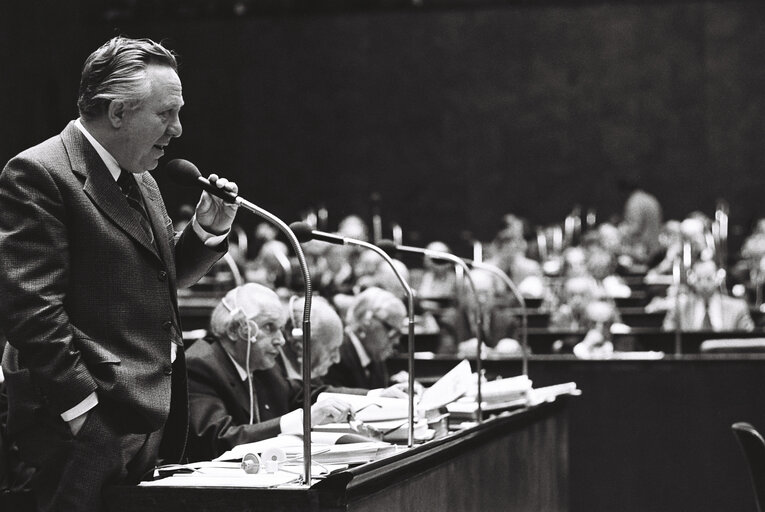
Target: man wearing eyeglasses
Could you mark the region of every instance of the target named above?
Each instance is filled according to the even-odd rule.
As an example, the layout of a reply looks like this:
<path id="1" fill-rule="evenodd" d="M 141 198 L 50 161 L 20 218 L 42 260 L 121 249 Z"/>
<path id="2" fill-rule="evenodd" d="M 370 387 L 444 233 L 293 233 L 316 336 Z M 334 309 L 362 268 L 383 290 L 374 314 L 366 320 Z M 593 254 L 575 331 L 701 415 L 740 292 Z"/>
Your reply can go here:
<path id="1" fill-rule="evenodd" d="M 402 301 L 388 291 L 376 287 L 372 287 L 365 290 L 355 297 L 348 310 L 346 321 L 345 337 L 340 350 L 341 360 L 331 367 L 324 380 L 329 385 L 342 387 L 371 389 L 386 388 L 389 383 L 389 377 L 384 363 L 393 353 L 401 335 L 401 330 L 406 318 L 406 309 Z"/>
<path id="2" fill-rule="evenodd" d="M 249 282 L 228 292 L 212 312 L 209 335 L 192 345 L 186 353 L 189 378 L 189 401 L 190 423 L 188 455 L 192 461 L 212 459 L 237 445 L 274 437 L 281 433 L 302 433 L 301 384 L 286 379 L 277 363 L 280 348 L 285 342 L 282 331 L 287 318 L 277 293 L 262 285 Z M 346 420 L 351 409 L 350 404 L 331 398 L 311 407 L 311 426 Z"/>

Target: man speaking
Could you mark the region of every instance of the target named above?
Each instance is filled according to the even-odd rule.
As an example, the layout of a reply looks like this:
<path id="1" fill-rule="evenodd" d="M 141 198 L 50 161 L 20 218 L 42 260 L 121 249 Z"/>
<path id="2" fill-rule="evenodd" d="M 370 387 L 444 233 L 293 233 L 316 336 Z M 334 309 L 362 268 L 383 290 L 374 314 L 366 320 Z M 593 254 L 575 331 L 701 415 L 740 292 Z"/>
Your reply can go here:
<path id="1" fill-rule="evenodd" d="M 163 454 L 169 461 L 181 457 L 186 437 L 188 417 L 185 363 L 175 288 L 195 283 L 227 249 L 225 239 L 237 209 L 203 191 L 192 221 L 183 232 L 176 235 L 155 181 L 147 171 L 155 169 L 167 145 L 182 132 L 179 114 L 184 102 L 174 54 L 152 40 L 115 37 L 87 57 L 82 73 L 78 100 L 79 118 L 69 123 L 60 134 L 10 159 L 0 175 L 0 330 L 6 331 L 8 343 L 3 358 L 9 400 L 8 437 L 17 445 L 22 461 L 35 470 L 32 485 L 39 510 L 93 511 L 103 508 L 101 492 L 107 484 L 135 482 L 156 463 L 161 438 Z M 210 183 L 236 194 L 237 185 L 211 174 Z"/>

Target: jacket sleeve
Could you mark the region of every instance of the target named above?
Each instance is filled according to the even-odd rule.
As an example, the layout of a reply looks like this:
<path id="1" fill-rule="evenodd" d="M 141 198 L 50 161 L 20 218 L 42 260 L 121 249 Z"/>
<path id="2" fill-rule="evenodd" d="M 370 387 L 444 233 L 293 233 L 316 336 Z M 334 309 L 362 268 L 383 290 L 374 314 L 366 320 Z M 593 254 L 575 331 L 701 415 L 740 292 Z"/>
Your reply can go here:
<path id="1" fill-rule="evenodd" d="M 67 210 L 57 184 L 45 166 L 31 158 L 19 156 L 10 161 L 0 175 L 0 258 L 4 269 L 0 273 L 0 316 L 9 344 L 18 350 L 18 360 L 29 373 L 41 396 L 55 412 L 60 413 L 83 401 L 97 387 L 73 341 L 78 332 L 71 323 L 64 306 L 70 275 L 68 233 L 66 224 Z"/>

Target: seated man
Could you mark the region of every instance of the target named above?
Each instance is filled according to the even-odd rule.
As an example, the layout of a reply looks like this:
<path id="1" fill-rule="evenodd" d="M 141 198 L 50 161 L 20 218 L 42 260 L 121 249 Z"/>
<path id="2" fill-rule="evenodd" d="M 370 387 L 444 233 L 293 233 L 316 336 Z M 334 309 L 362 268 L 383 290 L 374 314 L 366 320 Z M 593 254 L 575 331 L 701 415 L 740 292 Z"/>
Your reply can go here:
<path id="1" fill-rule="evenodd" d="M 689 293 L 679 295 L 677 307 L 671 305 L 664 320 L 663 326 L 664 330 L 675 330 L 677 323 L 677 313 L 679 312 L 681 331 L 751 331 L 755 328 L 750 314 L 748 305 L 745 300 L 724 295 L 720 289 L 725 272 L 718 270 L 716 263 L 711 260 L 699 260 L 692 267 L 688 275 Z"/>
<path id="2" fill-rule="evenodd" d="M 354 297 L 347 314 L 345 333 L 345 338 L 340 350 L 341 356 L 340 362 L 332 366 L 324 379 L 326 383 L 333 386 L 370 389 L 387 387 L 389 380 L 385 361 L 392 353 L 401 336 L 401 328 L 406 318 L 406 309 L 402 301 L 390 292 L 376 287 L 370 287 Z"/>
<path id="3" fill-rule="evenodd" d="M 313 394 L 323 391 L 362 395 L 366 394 L 392 398 L 403 398 L 407 396 L 406 387 L 400 384 L 395 384 L 386 389 L 372 389 L 326 386 L 323 379 L 332 365 L 341 361 L 340 351 L 344 337 L 342 321 L 337 313 L 324 297 L 313 296 L 311 303 L 311 385 Z M 302 321 L 305 300 L 301 297 L 293 296 L 288 303 L 288 320 L 284 330 L 285 345 L 281 348 L 282 364 L 286 378 L 295 381 L 302 381 L 303 342 Z M 415 383 L 416 389 L 422 389 L 419 384 Z"/>
<path id="4" fill-rule="evenodd" d="M 341 319 L 326 299 L 318 296 L 313 296 L 311 302 L 311 380 L 321 379 L 329 370 L 332 365 L 340 361 L 340 350 L 343 340 L 343 325 Z M 305 302 L 302 297 L 293 296 L 290 300 L 288 306 L 288 320 L 284 333 L 286 344 L 281 348 L 287 379 L 302 381 L 303 342 L 302 323 L 302 315 Z"/>
<path id="5" fill-rule="evenodd" d="M 281 330 L 285 322 L 283 307 L 276 293 L 262 285 L 249 283 L 229 291 L 212 312 L 210 324 L 210 333 L 206 338 L 195 343 L 187 352 L 190 419 L 188 453 L 190 460 L 204 460 L 213 458 L 234 446 L 275 436 L 281 433 L 302 432 L 302 410 L 298 408 L 303 390 L 283 377 L 281 369 L 276 366 L 280 346 L 285 345 Z M 350 405 L 338 400 L 328 400 L 311 406 L 311 425 L 343 421 L 350 411 Z"/>
<path id="6" fill-rule="evenodd" d="M 592 324 L 592 326 L 588 331 L 583 340 L 573 347 L 573 352 L 576 357 L 582 359 L 599 359 L 608 358 L 612 356 L 614 349 L 612 338 L 611 327 L 615 322 L 617 318 L 616 309 L 612 303 L 605 301 L 596 301 L 587 304 L 585 308 L 586 315 Z"/>
<path id="7" fill-rule="evenodd" d="M 564 283 L 559 306 L 553 309 L 550 317 L 549 328 L 556 330 L 574 331 L 590 329 L 591 323 L 586 314 L 586 307 L 596 299 L 596 290 L 594 281 L 588 276 L 569 277 Z"/>

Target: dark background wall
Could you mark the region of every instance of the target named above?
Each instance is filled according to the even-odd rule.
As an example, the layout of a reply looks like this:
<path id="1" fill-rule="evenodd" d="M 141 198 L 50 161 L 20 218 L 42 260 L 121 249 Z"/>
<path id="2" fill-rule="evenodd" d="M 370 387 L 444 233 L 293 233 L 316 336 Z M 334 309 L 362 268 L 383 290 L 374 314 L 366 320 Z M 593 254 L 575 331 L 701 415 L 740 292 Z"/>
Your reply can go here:
<path id="1" fill-rule="evenodd" d="M 439 238 L 455 243 L 464 230 L 485 241 L 493 236 L 505 212 L 521 214 L 534 224 L 559 223 L 575 204 L 597 209 L 600 221 L 620 211 L 624 198 L 615 191 L 619 176 L 637 176 L 663 203 L 667 217 L 679 218 L 696 209 L 712 214 L 717 198 L 730 202 L 734 235 L 745 232 L 754 218 L 765 215 L 760 195 L 765 188 L 765 4 L 758 2 L 629 2 L 590 3 L 454 2 L 449 8 L 407 7 L 343 8 L 342 2 L 318 2 L 335 8 L 309 10 L 300 2 L 271 2 L 291 9 L 255 10 L 254 3 L 238 2 L 250 14 L 240 17 L 212 2 L 100 2 L 2 2 L 0 9 L 0 161 L 58 132 L 76 115 L 75 102 L 80 66 L 89 52 L 115 33 L 163 39 L 181 55 L 185 100 L 183 137 L 172 144 L 165 161 L 178 156 L 195 161 L 204 173 L 217 171 L 238 181 L 245 197 L 291 222 L 311 206 L 326 205 L 332 228 L 343 215 L 357 213 L 369 217 L 369 194 L 379 192 L 384 223 L 399 222 L 411 243 Z M 182 202 L 193 200 L 196 192 L 172 188 L 159 169 L 156 174 L 171 212 Z M 256 220 L 241 214 L 242 222 L 251 226 Z"/>

